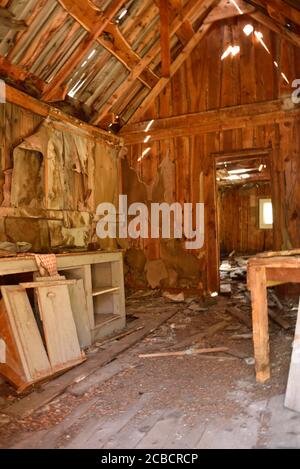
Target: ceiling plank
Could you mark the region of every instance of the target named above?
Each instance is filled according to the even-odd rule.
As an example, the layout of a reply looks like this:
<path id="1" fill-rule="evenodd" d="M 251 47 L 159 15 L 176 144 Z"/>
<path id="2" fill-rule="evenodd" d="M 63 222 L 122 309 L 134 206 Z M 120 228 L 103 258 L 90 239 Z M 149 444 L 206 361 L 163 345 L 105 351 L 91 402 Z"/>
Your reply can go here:
<path id="1" fill-rule="evenodd" d="M 162 77 L 157 84 L 152 90 L 130 118 L 129 123 L 134 119 L 142 118 L 143 115 L 148 108 L 165 87 L 194 49 L 197 46 L 207 33 L 211 26 L 210 24 L 202 24 L 196 33 L 183 50 L 171 65 L 170 74 L 169 78 Z"/>
<path id="2" fill-rule="evenodd" d="M 218 6 L 216 6 L 213 10 L 207 17 L 204 21 L 204 23 L 212 23 L 221 20 L 238 16 L 245 14 L 249 14 L 255 11 L 254 7 L 246 3 L 242 0 L 235 0 L 235 4 L 230 2 L 227 0 L 221 0 Z"/>
<path id="3" fill-rule="evenodd" d="M 105 12 L 105 17 L 102 12 L 91 8 L 91 4 L 87 2 L 82 2 L 78 0 L 58 0 L 61 5 L 68 11 L 71 16 L 81 18 L 88 25 L 90 32 L 85 40 L 80 45 L 76 51 L 64 65 L 50 83 L 43 94 L 43 99 L 46 101 L 52 101 L 65 98 L 67 91 L 66 87 L 62 88 L 62 86 L 65 81 L 72 73 L 83 59 L 90 49 L 94 42 L 105 29 L 111 20 L 118 12 L 126 0 L 117 0 L 112 3 Z"/>
<path id="4" fill-rule="evenodd" d="M 169 16 L 169 9 L 168 0 L 159 0 L 160 18 L 160 32 L 161 54 L 161 73 L 162 77 L 169 77 L 170 75 L 171 60 L 170 39 Z"/>
<path id="5" fill-rule="evenodd" d="M 132 71 L 128 78 L 116 91 L 110 98 L 100 112 L 93 117 L 91 123 L 95 125 L 99 124 L 111 110 L 111 109 L 123 95 L 126 95 L 130 90 L 135 80 L 141 73 L 156 57 L 160 52 L 160 41 L 158 41 L 140 62 L 138 66 L 134 69 Z M 183 9 L 181 17 L 176 16 L 170 27 L 170 37 L 173 37 L 181 27 L 183 23 L 193 17 L 201 18 L 202 16 L 206 15 L 208 10 L 216 4 L 217 0 L 189 0 Z"/>
<path id="6" fill-rule="evenodd" d="M 26 30 L 28 27 L 24 20 L 19 20 L 15 18 L 13 14 L 9 10 L 5 8 L 5 5 L 0 5 L 0 25 L 4 27 L 8 28 L 12 30 L 19 31 Z"/>

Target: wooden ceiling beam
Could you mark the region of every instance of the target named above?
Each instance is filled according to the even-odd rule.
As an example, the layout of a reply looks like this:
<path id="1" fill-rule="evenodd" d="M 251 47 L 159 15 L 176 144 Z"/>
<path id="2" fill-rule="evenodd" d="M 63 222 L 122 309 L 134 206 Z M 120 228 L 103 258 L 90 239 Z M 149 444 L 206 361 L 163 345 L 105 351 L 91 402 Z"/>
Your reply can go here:
<path id="1" fill-rule="evenodd" d="M 90 2 L 83 2 L 80 0 L 58 0 L 60 3 L 76 21 L 80 23 L 82 27 L 91 33 L 97 22 L 102 21 L 103 25 L 92 41 L 96 41 L 109 52 L 113 55 L 130 71 L 138 64 L 141 59 L 132 49 L 120 31 L 117 25 L 112 22 L 112 20 L 124 5 L 126 0 L 119 0 L 111 3 L 106 12 L 99 19 L 100 10 L 92 6 Z M 158 81 L 158 77 L 149 69 L 145 69 L 139 78 L 149 89 Z M 85 5 L 81 4 L 88 3 Z"/>
<path id="2" fill-rule="evenodd" d="M 87 132 L 90 136 L 94 136 L 96 138 L 102 138 L 117 145 L 123 145 L 123 139 L 115 135 L 113 135 L 99 128 L 96 128 L 70 115 L 65 113 L 60 110 L 40 101 L 25 93 L 16 89 L 12 86 L 6 85 L 6 98 L 7 102 L 11 103 L 30 111 L 44 118 L 50 117 L 54 121 L 60 121 L 66 124 L 70 124 L 78 128 L 83 132 Z"/>
<path id="3" fill-rule="evenodd" d="M 193 36 L 195 32 L 191 23 L 188 19 L 184 21 L 183 21 L 182 25 L 181 25 L 176 34 L 179 39 L 183 45 L 186 45 L 192 37 Z M 175 17 L 181 18 L 183 13 L 183 0 L 168 0 L 169 8 L 170 20 L 173 21 Z M 156 3 L 159 4 L 159 0 L 156 0 Z"/>
<path id="4" fill-rule="evenodd" d="M 283 17 L 287 18 L 297 25 L 300 25 L 300 11 L 294 8 L 283 1 L 281 0 L 268 0 L 267 4 L 267 8 L 270 15 L 276 19 L 276 18 L 278 14 L 283 16 Z"/>
<path id="5" fill-rule="evenodd" d="M 275 22 L 274 21 L 273 19 L 269 17 L 267 13 L 265 14 L 261 11 L 256 11 L 250 14 L 250 16 L 258 22 L 272 31 L 278 34 L 292 44 L 298 47 L 300 47 L 300 36 L 299 36 L 292 32 L 287 30 L 287 29 Z"/>
<path id="6" fill-rule="evenodd" d="M 12 64 L 4 57 L 0 56 L 0 78 L 5 80 L 10 81 L 16 85 L 16 86 L 28 91 L 39 97 L 41 96 L 47 84 L 42 80 L 33 74 L 16 65 Z"/>
<path id="7" fill-rule="evenodd" d="M 284 99 L 236 106 L 234 106 L 217 110 L 207 111 L 162 119 L 158 119 L 153 122 L 151 127 L 149 143 L 154 141 L 183 136 L 193 135 L 234 129 L 252 127 L 265 124 L 266 121 L 271 124 L 295 118 L 295 116 L 300 117 L 300 106 L 291 106 L 291 110 L 286 111 L 286 104 Z M 145 131 L 150 121 L 127 125 L 122 128 L 120 133 L 124 138 L 127 145 L 142 143 L 145 138 Z"/>
<path id="8" fill-rule="evenodd" d="M 245 14 L 249 14 L 255 11 L 255 8 L 251 5 L 247 4 L 244 0 L 235 0 L 235 4 L 228 2 L 228 0 L 221 0 L 219 4 L 212 11 L 207 17 L 203 23 L 211 23 L 222 20 L 238 16 L 241 16 Z"/>
<path id="9" fill-rule="evenodd" d="M 160 20 L 160 32 L 161 54 L 161 75 L 166 78 L 170 76 L 171 60 L 170 37 L 169 13 L 169 9 L 168 0 L 159 0 Z"/>
<path id="10" fill-rule="evenodd" d="M 52 101 L 64 99 L 66 95 L 67 91 L 66 87 L 62 87 L 67 78 L 69 77 L 83 59 L 90 49 L 95 41 L 105 29 L 112 19 L 118 12 L 126 0 L 116 0 L 109 6 L 105 12 L 105 16 L 100 10 L 92 7 L 90 2 L 83 2 L 80 0 L 58 0 L 62 7 L 66 9 L 69 13 L 73 17 L 82 24 L 83 21 L 86 26 L 86 30 L 90 31 L 86 38 L 80 45 L 76 51 L 63 66 L 47 87 L 43 96 L 44 101 Z"/>
<path id="11" fill-rule="evenodd" d="M 141 59 L 138 54 L 133 51 L 130 45 L 121 33 L 117 25 L 111 22 L 109 22 L 106 27 L 103 35 L 98 37 L 97 40 L 102 46 L 119 60 L 130 71 L 138 65 Z M 146 68 L 141 74 L 139 78 L 148 88 L 152 88 L 156 84 L 159 79 L 157 75 L 148 68 Z"/>
<path id="12" fill-rule="evenodd" d="M 133 69 L 127 80 L 122 84 L 110 98 L 101 110 L 101 112 L 96 114 L 91 121 L 92 124 L 97 125 L 102 121 L 112 108 L 122 96 L 129 92 L 135 80 L 139 77 L 142 72 L 156 57 L 160 52 L 160 41 L 158 41 L 142 59 L 137 67 Z M 173 37 L 181 27 L 184 22 L 195 16 L 199 18 L 207 14 L 208 10 L 216 4 L 217 0 L 189 0 L 183 9 L 181 17 L 176 16 L 170 27 L 170 37 Z M 159 81 L 159 86 L 161 86 Z"/>
<path id="13" fill-rule="evenodd" d="M 128 122 L 132 122 L 134 118 L 137 120 L 142 118 L 145 112 L 151 104 L 168 84 L 170 80 L 175 74 L 186 60 L 194 49 L 201 41 L 210 29 L 211 25 L 206 23 L 206 25 L 202 24 L 199 29 L 172 64 L 170 70 L 170 74 L 168 78 L 163 77 L 159 80 L 158 84 L 154 87 L 142 103 L 137 109 L 131 117 Z"/>

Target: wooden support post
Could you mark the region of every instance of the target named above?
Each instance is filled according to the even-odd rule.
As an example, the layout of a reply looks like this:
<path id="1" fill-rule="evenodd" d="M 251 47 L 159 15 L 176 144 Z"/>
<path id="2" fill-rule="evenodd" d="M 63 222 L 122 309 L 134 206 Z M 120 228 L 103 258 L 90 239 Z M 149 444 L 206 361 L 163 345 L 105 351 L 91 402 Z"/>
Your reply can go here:
<path id="1" fill-rule="evenodd" d="M 168 0 L 160 0 L 159 7 L 160 5 L 160 30 L 161 52 L 161 60 L 162 58 L 161 67 L 161 71 L 162 77 L 166 78 L 170 78 L 171 57 L 170 46 L 170 36 L 169 17 L 169 13 Z"/>
<path id="2" fill-rule="evenodd" d="M 258 382 L 263 383 L 270 379 L 269 337 L 268 320 L 267 289 L 266 271 L 265 267 L 259 267 L 249 266 L 249 287 L 251 291 L 252 303 L 253 338 L 255 358 L 256 378 Z"/>

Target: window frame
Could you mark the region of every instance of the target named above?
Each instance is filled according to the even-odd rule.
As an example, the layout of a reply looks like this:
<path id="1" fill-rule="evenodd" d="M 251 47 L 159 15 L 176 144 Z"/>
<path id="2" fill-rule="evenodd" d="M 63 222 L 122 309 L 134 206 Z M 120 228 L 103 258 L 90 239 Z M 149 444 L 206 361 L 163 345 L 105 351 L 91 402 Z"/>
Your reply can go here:
<path id="1" fill-rule="evenodd" d="M 272 205 L 272 209 L 273 211 L 273 203 L 271 198 L 269 197 L 270 198 L 262 197 L 264 198 L 259 198 L 259 215 L 258 219 L 259 225 L 259 229 L 264 230 L 271 230 L 273 229 L 274 221 L 274 217 L 273 219 L 273 223 L 271 224 L 266 224 L 264 220 L 264 204 L 269 203 L 271 203 Z M 274 211 L 273 214 L 274 216 Z"/>

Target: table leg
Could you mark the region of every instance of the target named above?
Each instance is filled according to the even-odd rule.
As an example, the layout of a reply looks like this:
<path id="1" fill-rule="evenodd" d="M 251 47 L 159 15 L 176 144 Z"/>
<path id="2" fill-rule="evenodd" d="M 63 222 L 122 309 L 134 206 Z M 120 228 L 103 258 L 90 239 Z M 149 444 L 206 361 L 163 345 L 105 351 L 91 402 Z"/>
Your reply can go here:
<path id="1" fill-rule="evenodd" d="M 267 381 L 270 377 L 270 359 L 269 338 L 268 315 L 267 292 L 266 271 L 264 267 L 252 267 L 250 275 L 250 281 L 252 304 L 253 337 L 255 358 L 256 378 L 258 382 L 263 383 Z"/>

